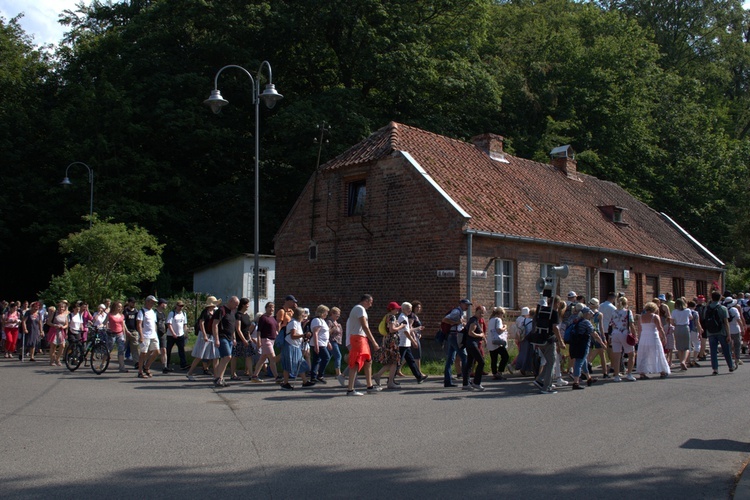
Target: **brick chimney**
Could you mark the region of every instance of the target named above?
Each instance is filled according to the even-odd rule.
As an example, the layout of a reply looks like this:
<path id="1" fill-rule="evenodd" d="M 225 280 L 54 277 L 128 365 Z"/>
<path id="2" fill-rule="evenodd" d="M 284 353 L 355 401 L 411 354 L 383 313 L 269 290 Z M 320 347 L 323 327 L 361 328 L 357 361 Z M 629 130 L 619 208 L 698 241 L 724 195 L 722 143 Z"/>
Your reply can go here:
<path id="1" fill-rule="evenodd" d="M 564 145 L 553 149 L 550 153 L 551 160 L 551 164 L 566 175 L 569 179 L 579 180 L 577 173 L 577 163 L 575 159 L 575 152 L 570 145 Z"/>
<path id="2" fill-rule="evenodd" d="M 503 145 L 504 137 L 496 134 L 488 133 L 478 135 L 471 138 L 471 142 L 477 147 L 485 152 L 494 160 L 508 162 L 505 159 L 505 155 L 503 151 Z"/>

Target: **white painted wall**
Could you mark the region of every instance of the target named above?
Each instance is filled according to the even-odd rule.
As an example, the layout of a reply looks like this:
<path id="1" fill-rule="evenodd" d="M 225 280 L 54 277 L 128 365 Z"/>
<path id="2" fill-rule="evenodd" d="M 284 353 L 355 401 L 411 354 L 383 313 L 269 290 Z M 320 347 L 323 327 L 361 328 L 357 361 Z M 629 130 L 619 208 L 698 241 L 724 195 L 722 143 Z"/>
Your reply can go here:
<path id="1" fill-rule="evenodd" d="M 246 297 L 251 300 L 249 313 L 255 315 L 253 300 L 253 278 L 254 256 L 250 254 L 243 254 L 212 264 L 208 265 L 195 271 L 193 276 L 193 291 L 215 296 L 225 301 L 233 295 L 240 297 Z M 265 303 L 275 298 L 275 256 L 261 255 L 259 261 L 260 269 L 267 268 L 267 289 L 265 295 L 261 289 L 259 300 L 259 311 L 264 311 Z"/>

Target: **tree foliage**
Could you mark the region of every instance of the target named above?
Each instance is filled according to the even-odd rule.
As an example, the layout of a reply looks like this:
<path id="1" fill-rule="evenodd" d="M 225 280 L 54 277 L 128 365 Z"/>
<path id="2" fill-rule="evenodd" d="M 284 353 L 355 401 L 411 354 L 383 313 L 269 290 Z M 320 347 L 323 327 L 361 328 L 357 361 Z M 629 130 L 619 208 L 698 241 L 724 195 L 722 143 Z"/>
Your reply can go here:
<path id="1" fill-rule="evenodd" d="M 64 298 L 70 301 L 82 299 L 92 304 L 99 303 L 105 298 L 122 298 L 129 293 L 137 292 L 141 283 L 155 281 L 161 270 L 163 264 L 161 256 L 164 246 L 146 230 L 138 226 L 128 227 L 126 224 L 100 220 L 94 215 L 92 227 L 69 235 L 60 241 L 60 253 L 67 257 L 67 265 L 61 275 L 53 277 L 48 288 L 42 295 L 50 304 Z"/>
<path id="2" fill-rule="evenodd" d="M 739 0 L 689 0 L 684 2 L 616 0 L 583 3 L 566 0 L 426 0 L 280 0 L 143 0 L 82 4 L 62 16 L 70 31 L 50 58 L 33 46 L 15 21 L 0 21 L 0 161 L 17 169 L 0 173 L 0 253 L 21 265 L 0 283 L 1 291 L 40 289 L 53 272 L 66 284 L 77 278 L 56 254 L 56 241 L 81 229 L 80 215 L 88 212 L 88 186 L 83 177 L 70 177 L 75 186 L 63 192 L 58 186 L 65 164 L 83 160 L 95 170 L 95 211 L 110 220 L 147 229 L 164 244 L 164 271 L 157 280 L 164 293 L 190 285 L 190 269 L 251 248 L 253 229 L 254 110 L 250 82 L 243 72 L 225 71 L 218 85 L 230 105 L 214 116 L 201 104 L 211 90 L 216 70 L 227 64 L 240 64 L 255 75 L 263 59 L 271 62 L 275 85 L 286 98 L 272 110 L 260 109 L 261 252 L 270 253 L 275 233 L 315 167 L 317 125 L 324 121 L 332 127 L 321 160 L 326 161 L 393 119 L 463 140 L 486 131 L 505 135 L 509 152 L 546 162 L 551 148 L 572 143 L 582 171 L 619 183 L 654 208 L 669 214 L 723 259 L 742 265 L 750 260 L 738 249 L 750 247 L 741 207 L 750 166 L 750 18 Z"/>

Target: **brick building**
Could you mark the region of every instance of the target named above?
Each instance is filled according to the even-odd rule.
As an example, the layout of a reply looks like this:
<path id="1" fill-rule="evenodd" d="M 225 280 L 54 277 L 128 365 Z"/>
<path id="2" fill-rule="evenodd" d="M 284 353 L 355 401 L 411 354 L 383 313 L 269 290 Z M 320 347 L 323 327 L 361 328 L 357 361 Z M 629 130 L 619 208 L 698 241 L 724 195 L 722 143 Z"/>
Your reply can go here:
<path id="1" fill-rule="evenodd" d="M 364 292 L 376 297 L 371 316 L 379 319 L 388 301 L 422 300 L 428 332 L 436 330 L 440 318 L 463 296 L 488 306 L 501 305 L 514 312 L 539 301 L 535 283 L 550 266 L 568 264 L 569 276 L 560 281 L 558 293 L 573 290 L 588 297 L 603 297 L 610 290 L 623 291 L 638 311 L 649 298 L 668 291 L 691 297 L 722 285 L 722 263 L 667 215 L 658 213 L 615 184 L 577 172 L 574 153 L 568 145 L 552 150 L 550 165 L 504 154 L 502 137 L 491 133 L 478 136 L 468 143 L 393 122 L 321 167 L 311 178 L 275 237 L 277 299 L 293 292 L 304 306 L 337 305 L 346 314 Z"/>

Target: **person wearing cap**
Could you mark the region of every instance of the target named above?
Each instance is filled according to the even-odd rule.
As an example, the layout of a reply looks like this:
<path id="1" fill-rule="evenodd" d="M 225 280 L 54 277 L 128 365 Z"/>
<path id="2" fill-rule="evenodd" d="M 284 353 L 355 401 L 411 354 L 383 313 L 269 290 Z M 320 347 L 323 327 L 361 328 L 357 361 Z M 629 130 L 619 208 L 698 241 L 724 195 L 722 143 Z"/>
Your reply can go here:
<path id="1" fill-rule="evenodd" d="M 276 318 L 278 325 L 279 330 L 285 327 L 291 320 L 293 316 L 298 303 L 298 302 L 294 295 L 287 295 L 284 302 L 283 306 L 276 311 Z"/>
<path id="2" fill-rule="evenodd" d="M 157 334 L 162 365 L 162 373 L 168 373 L 173 371 L 169 366 L 169 362 L 167 358 L 167 324 L 166 326 L 167 315 L 166 310 L 168 301 L 163 298 L 158 298 L 157 305 L 155 312 L 157 317 L 156 325 L 157 329 Z"/>
<path id="3" fill-rule="evenodd" d="M 738 301 L 730 296 L 724 299 L 723 305 L 727 308 L 728 314 L 729 331 L 731 339 L 731 345 L 733 356 L 735 370 L 743 362 L 740 360 L 741 348 L 741 336 L 745 326 L 741 311 L 738 305 Z"/>
<path id="4" fill-rule="evenodd" d="M 592 322 L 595 312 L 587 306 L 583 306 L 577 316 L 574 333 L 571 337 L 569 349 L 571 359 L 573 363 L 573 379 L 572 390 L 579 390 L 584 389 L 580 384 L 581 372 L 585 374 L 589 386 L 598 381 L 589 374 L 587 359 L 590 343 L 592 339 L 601 345 L 603 341 L 597 332 Z"/>
<path id="5" fill-rule="evenodd" d="M 451 310 L 441 321 L 451 326 L 449 333 L 445 341 L 444 346 L 446 353 L 446 359 L 444 371 L 444 387 L 458 387 L 452 381 L 452 367 L 458 353 L 462 367 L 467 361 L 466 349 L 458 345 L 458 332 L 463 330 L 467 322 L 466 313 L 472 304 L 470 300 L 464 298 L 459 301 L 459 305 Z"/>
<path id="6" fill-rule="evenodd" d="M 152 376 L 150 369 L 151 365 L 159 353 L 159 345 L 157 329 L 157 318 L 156 313 L 153 308 L 157 301 L 156 297 L 150 295 L 146 297 L 143 308 L 138 311 L 136 321 L 136 326 L 139 337 L 139 355 L 138 378 L 151 378 Z"/>
<path id="7" fill-rule="evenodd" d="M 136 308 L 136 299 L 130 296 L 127 300 L 122 312 L 124 319 L 125 334 L 127 337 L 127 342 L 125 354 L 125 359 L 133 359 L 136 369 L 138 368 L 139 346 L 139 337 L 137 327 L 137 319 L 138 311 Z"/>
<path id="8" fill-rule="evenodd" d="M 399 361 L 398 332 L 401 326 L 398 321 L 398 316 L 401 310 L 401 305 L 397 302 L 393 301 L 388 304 L 385 321 L 387 332 L 383 339 L 381 347 L 375 354 L 374 360 L 383 366 L 373 377 L 377 385 L 380 385 L 380 379 L 384 373 L 388 372 L 388 379 L 387 388 L 393 390 L 400 390 L 400 385 L 394 381 Z"/>
<path id="9" fill-rule="evenodd" d="M 170 312 L 166 320 L 167 331 L 166 360 L 166 369 L 172 371 L 170 366 L 172 349 L 177 346 L 181 370 L 186 370 L 190 367 L 187 363 L 185 352 L 185 345 L 187 338 L 185 330 L 187 323 L 187 315 L 184 310 L 184 301 L 178 300 L 175 305 L 174 309 Z"/>

